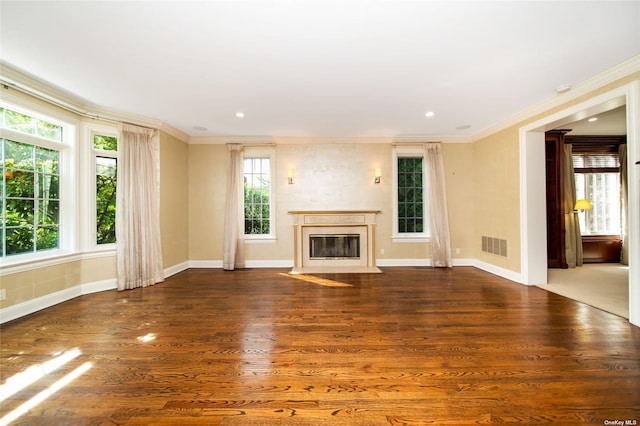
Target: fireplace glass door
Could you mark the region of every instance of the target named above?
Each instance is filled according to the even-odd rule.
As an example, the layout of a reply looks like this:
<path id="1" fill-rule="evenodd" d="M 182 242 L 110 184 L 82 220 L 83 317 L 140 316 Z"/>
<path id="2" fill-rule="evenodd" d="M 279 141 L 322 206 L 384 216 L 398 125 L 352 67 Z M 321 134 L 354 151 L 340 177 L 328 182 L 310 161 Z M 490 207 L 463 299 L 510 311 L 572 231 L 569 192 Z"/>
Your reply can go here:
<path id="1" fill-rule="evenodd" d="M 360 234 L 338 234 L 334 235 L 322 234 L 311 234 L 309 237 L 309 255 L 310 259 L 356 259 L 360 258 Z"/>

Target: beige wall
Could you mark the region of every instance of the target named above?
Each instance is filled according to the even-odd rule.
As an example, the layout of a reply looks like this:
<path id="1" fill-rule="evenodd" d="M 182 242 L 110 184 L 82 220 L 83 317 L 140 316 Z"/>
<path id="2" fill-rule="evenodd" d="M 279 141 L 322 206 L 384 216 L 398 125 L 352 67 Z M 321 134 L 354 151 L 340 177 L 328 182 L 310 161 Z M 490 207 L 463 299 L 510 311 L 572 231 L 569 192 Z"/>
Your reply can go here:
<path id="1" fill-rule="evenodd" d="M 474 201 L 475 187 L 475 172 L 476 162 L 474 156 L 474 146 L 470 144 L 443 144 L 442 149 L 445 169 L 448 209 L 452 251 L 453 258 L 473 259 L 477 257 L 478 251 L 475 246 L 473 238 L 474 232 L 474 219 L 477 214 L 477 207 Z M 461 253 L 455 253 L 458 248 Z"/>
<path id="2" fill-rule="evenodd" d="M 201 261 L 222 260 L 222 241 L 228 167 L 228 154 L 226 145 L 189 145 L 188 156 L 189 162 L 188 179 L 189 185 L 188 189 L 189 247 L 189 258 L 193 261 Z"/>
<path id="3" fill-rule="evenodd" d="M 472 235 L 475 259 L 516 272 L 521 272 L 520 227 L 519 142 L 519 129 L 524 126 L 610 91 L 634 81 L 640 80 L 640 71 L 614 82 L 603 86 L 584 95 L 550 109 L 500 131 L 483 138 L 473 143 L 474 179 L 474 205 L 475 211 Z M 508 258 L 481 252 L 481 239 L 482 235 L 506 239 L 508 243 Z M 539 232 L 547 232 L 543 229 Z"/>
<path id="4" fill-rule="evenodd" d="M 248 243 L 246 249 L 247 261 L 272 261 L 293 262 L 293 232 L 291 210 L 379 210 L 376 241 L 378 259 L 424 259 L 430 254 L 426 243 L 393 243 L 391 239 L 392 229 L 392 146 L 388 144 L 363 142 L 334 144 L 310 140 L 297 144 L 278 144 L 275 148 L 275 173 L 274 191 L 276 202 L 275 220 L 277 241 L 273 242 Z M 204 261 L 222 261 L 222 241 L 228 165 L 228 153 L 226 145 L 189 145 L 189 260 Z M 471 144 L 447 144 L 443 146 L 452 241 L 455 257 L 472 257 L 474 248 L 470 239 L 473 229 L 471 198 L 473 193 L 473 148 Z M 382 183 L 374 184 L 373 178 L 375 168 L 382 168 Z M 290 168 L 294 170 L 294 185 L 287 184 L 287 172 Z M 460 248 L 460 254 L 455 254 L 455 248 Z"/>
<path id="5" fill-rule="evenodd" d="M 2 288 L 6 289 L 7 300 L 0 301 L 0 308 L 4 308 L 21 303 L 84 284 L 114 279 L 116 275 L 116 267 L 115 256 L 106 256 L 68 262 L 46 267 L 37 268 L 0 277 Z"/>
<path id="6" fill-rule="evenodd" d="M 473 143 L 473 159 L 474 163 L 473 180 L 474 191 L 473 196 L 474 214 L 473 219 L 472 242 L 474 257 L 481 261 L 517 272 L 520 272 L 520 256 L 519 165 L 519 145 L 517 128 L 509 128 L 477 142 Z M 507 257 L 481 252 L 481 240 L 482 236 L 497 238 L 507 240 Z"/>
<path id="7" fill-rule="evenodd" d="M 164 132 L 160 132 L 160 219 L 163 260 L 163 267 L 167 268 L 187 262 L 189 258 L 189 218 L 188 214 L 189 204 L 188 184 L 189 180 L 189 168 L 188 145 L 184 142 Z"/>

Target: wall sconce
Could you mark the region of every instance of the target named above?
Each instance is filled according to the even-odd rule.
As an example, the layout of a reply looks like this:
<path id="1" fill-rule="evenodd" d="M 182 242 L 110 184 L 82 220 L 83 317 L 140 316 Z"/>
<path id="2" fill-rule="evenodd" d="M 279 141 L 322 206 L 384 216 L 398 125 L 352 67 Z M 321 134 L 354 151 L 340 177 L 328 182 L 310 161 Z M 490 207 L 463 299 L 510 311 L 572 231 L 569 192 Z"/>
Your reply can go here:
<path id="1" fill-rule="evenodd" d="M 376 168 L 374 171 L 374 183 L 379 184 L 381 181 L 381 170 L 380 168 Z"/>
<path id="2" fill-rule="evenodd" d="M 288 169 L 287 176 L 288 184 L 293 184 L 294 182 L 294 170 L 292 169 Z"/>
<path id="3" fill-rule="evenodd" d="M 584 212 L 586 210 L 591 210 L 592 206 L 589 200 L 583 199 L 579 199 L 578 201 L 577 199 L 574 209 L 574 211 Z"/>

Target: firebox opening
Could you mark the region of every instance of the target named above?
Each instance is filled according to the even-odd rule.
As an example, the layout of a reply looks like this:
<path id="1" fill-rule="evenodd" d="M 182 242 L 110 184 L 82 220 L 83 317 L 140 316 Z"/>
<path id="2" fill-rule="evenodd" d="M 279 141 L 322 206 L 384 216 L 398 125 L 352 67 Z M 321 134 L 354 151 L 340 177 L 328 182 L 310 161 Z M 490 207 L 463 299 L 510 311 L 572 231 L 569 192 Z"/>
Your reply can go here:
<path id="1" fill-rule="evenodd" d="M 333 235 L 321 234 L 310 234 L 309 239 L 310 259 L 349 259 L 360 258 L 360 234 L 337 234 Z"/>

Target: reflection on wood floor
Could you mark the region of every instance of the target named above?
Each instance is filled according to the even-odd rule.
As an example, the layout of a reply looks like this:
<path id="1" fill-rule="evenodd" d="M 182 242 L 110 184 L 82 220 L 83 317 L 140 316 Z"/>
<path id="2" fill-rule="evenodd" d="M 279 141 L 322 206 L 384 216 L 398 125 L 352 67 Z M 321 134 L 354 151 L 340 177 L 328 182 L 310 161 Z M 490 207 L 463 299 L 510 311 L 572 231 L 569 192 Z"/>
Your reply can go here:
<path id="1" fill-rule="evenodd" d="M 299 279 L 280 269 L 257 269 L 231 272 L 197 269 L 182 272 L 150 288 L 86 295 L 1 326 L 0 411 L 4 423 L 26 424 L 193 425 L 338 424 L 342 425 L 519 423 L 598 424 L 614 419 L 640 420 L 640 330 L 624 319 L 534 287 L 522 286 L 470 267 L 448 269 L 384 268 L 383 274 L 329 274 Z"/>

